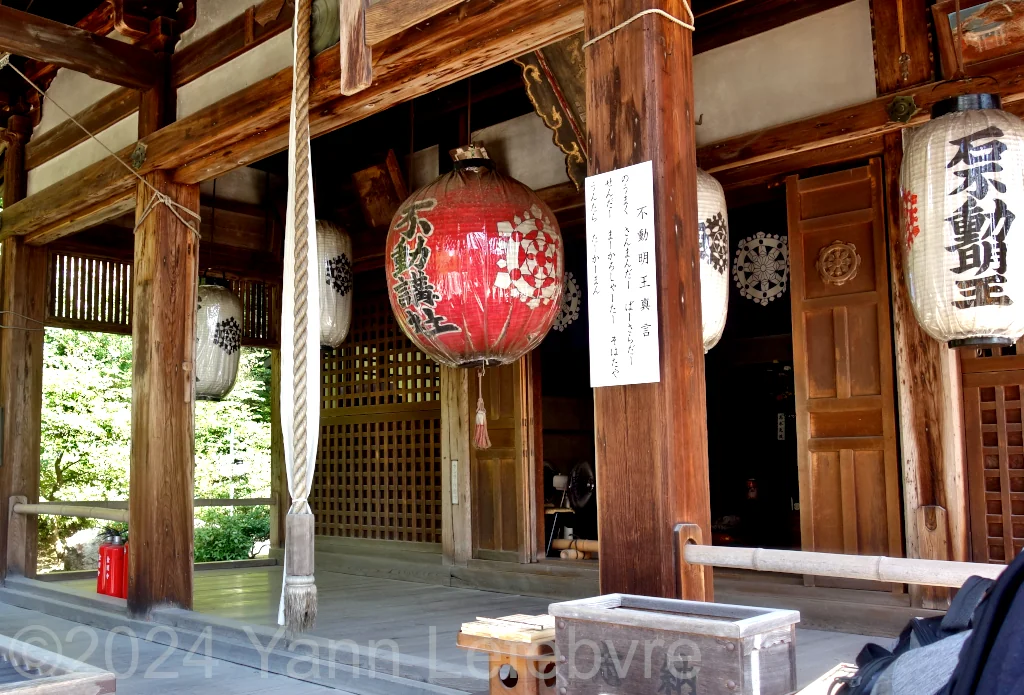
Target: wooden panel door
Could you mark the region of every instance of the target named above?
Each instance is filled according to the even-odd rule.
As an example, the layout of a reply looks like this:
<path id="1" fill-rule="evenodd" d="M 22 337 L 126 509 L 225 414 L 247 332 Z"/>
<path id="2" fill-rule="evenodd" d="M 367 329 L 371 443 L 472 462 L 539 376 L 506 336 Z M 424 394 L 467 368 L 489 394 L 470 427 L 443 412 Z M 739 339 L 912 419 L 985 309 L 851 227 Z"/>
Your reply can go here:
<path id="1" fill-rule="evenodd" d="M 791 275 L 791 292 L 797 422 L 802 548 L 809 551 L 902 556 L 887 262 L 880 163 L 873 159 L 869 166 L 806 179 L 791 176 L 787 181 Z"/>
<path id="2" fill-rule="evenodd" d="M 1024 389 L 1024 356 L 1019 345 L 1005 351 L 1019 353 L 1008 355 L 989 355 L 969 356 L 965 350 L 962 361 L 962 373 L 968 489 L 971 535 L 971 558 L 974 562 L 1007 563 L 1012 561 L 1024 546 L 1024 438 L 1021 394 Z"/>
<path id="3" fill-rule="evenodd" d="M 472 499 L 474 554 L 477 558 L 529 563 L 533 527 L 528 510 L 533 508 L 532 497 L 526 490 L 533 484 L 533 476 L 529 474 L 532 458 L 527 426 L 532 421 L 527 404 L 528 370 L 525 358 L 514 364 L 486 370 L 483 380 L 483 393 L 488 415 L 488 430 L 492 447 L 483 451 L 471 446 Z M 474 422 L 478 391 L 478 379 L 475 371 L 470 374 L 470 422 Z"/>

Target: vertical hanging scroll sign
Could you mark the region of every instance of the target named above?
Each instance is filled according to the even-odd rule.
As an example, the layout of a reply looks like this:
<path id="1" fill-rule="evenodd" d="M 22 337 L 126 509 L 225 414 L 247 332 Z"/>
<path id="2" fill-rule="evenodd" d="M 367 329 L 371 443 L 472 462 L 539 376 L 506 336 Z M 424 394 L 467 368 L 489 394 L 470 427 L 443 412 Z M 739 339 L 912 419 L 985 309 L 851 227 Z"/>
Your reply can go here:
<path id="1" fill-rule="evenodd" d="M 658 329 L 658 306 L 652 163 L 649 161 L 586 178 L 585 184 L 591 383 L 593 387 L 660 382 L 660 353 Z"/>

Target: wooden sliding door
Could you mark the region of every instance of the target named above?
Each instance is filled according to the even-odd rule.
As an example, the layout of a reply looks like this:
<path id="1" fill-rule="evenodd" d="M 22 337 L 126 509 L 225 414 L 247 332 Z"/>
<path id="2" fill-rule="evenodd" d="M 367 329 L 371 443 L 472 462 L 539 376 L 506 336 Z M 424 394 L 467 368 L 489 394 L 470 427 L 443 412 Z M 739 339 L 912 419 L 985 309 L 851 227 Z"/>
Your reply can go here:
<path id="1" fill-rule="evenodd" d="M 794 176 L 787 179 L 795 382 L 797 420 L 802 548 L 809 551 L 902 556 L 898 460 L 897 456 L 888 273 L 880 163 L 874 159 L 868 166 L 805 179 Z"/>
<path id="2" fill-rule="evenodd" d="M 483 380 L 483 396 L 487 409 L 488 429 L 492 447 L 482 450 L 471 446 L 471 464 L 474 555 L 481 559 L 521 562 L 531 562 L 535 551 L 535 479 L 533 452 L 530 357 L 526 356 L 514 364 L 486 370 Z M 470 421 L 473 423 L 479 389 L 476 371 L 470 375 Z"/>

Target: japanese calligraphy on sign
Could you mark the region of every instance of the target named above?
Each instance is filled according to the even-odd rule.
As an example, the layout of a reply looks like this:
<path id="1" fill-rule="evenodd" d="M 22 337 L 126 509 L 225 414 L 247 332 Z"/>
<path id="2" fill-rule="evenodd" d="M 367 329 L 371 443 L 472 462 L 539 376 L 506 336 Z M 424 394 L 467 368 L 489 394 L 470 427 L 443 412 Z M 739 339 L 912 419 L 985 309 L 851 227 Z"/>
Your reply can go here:
<path id="1" fill-rule="evenodd" d="M 653 170 L 651 162 L 646 162 L 587 178 L 585 186 L 588 280 L 588 314 L 590 329 L 591 386 L 596 387 L 660 382 L 660 354 L 658 328 L 657 272 L 654 223 Z"/>
<path id="2" fill-rule="evenodd" d="M 392 228 L 400 234 L 400 241 L 393 249 L 391 255 L 394 267 L 391 277 L 392 287 L 399 305 L 404 312 L 409 326 L 415 333 L 429 337 L 461 329 L 435 310 L 440 297 L 425 270 L 432 251 L 427 243 L 434 230 L 434 225 L 422 214 L 435 208 L 436 200 L 429 199 L 414 202 L 401 209 Z"/>
<path id="3" fill-rule="evenodd" d="M 963 309 L 993 305 L 1011 305 L 1014 300 L 1005 292 L 1007 266 L 1006 239 L 1016 215 L 999 196 L 1006 193 L 1006 184 L 999 180 L 1004 168 L 1001 160 L 1008 147 L 1002 142 L 1003 130 L 993 125 L 952 141 L 953 155 L 946 167 L 955 177 L 956 187 L 947 193 L 964 201 L 946 221 L 950 226 L 952 245 L 945 247 L 953 259 L 949 271 L 954 275 L 958 294 L 953 303 L 954 308 Z"/>

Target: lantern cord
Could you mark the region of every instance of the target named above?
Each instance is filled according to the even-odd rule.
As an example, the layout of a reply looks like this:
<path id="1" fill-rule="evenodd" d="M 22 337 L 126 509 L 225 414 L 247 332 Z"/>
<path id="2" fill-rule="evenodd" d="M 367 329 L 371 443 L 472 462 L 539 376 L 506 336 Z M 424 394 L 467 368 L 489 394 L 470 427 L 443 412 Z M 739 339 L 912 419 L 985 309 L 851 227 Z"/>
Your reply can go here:
<path id="1" fill-rule="evenodd" d="M 475 423 L 474 444 L 477 449 L 490 449 L 491 443 L 487 427 L 487 414 L 486 405 L 483 396 L 483 381 L 485 373 L 485 367 L 478 368 L 478 397 L 475 418 Z"/>
<path id="2" fill-rule="evenodd" d="M 582 48 L 586 49 L 597 42 L 617 32 L 643 16 L 650 14 L 655 14 L 660 15 L 686 29 L 691 31 L 695 31 L 694 23 L 695 21 L 694 16 L 688 2 L 683 0 L 683 6 L 689 21 L 684 21 L 660 9 L 647 9 L 636 14 L 625 21 L 589 40 L 583 44 Z"/>
<path id="3" fill-rule="evenodd" d="M 33 89 L 64 113 L 70 121 L 80 129 L 91 139 L 97 143 L 153 193 L 153 197 L 133 230 L 137 232 L 148 215 L 157 204 L 165 204 L 180 222 L 193 233 L 197 240 L 201 239 L 198 223 L 201 219 L 199 213 L 173 200 L 166 194 L 160 191 L 82 124 L 69 112 L 55 100 L 51 97 L 47 97 L 45 91 L 36 84 L 10 61 L 11 53 L 0 54 L 0 68 L 9 67 L 15 72 Z M 186 220 L 184 214 L 194 218 L 195 224 Z"/>

